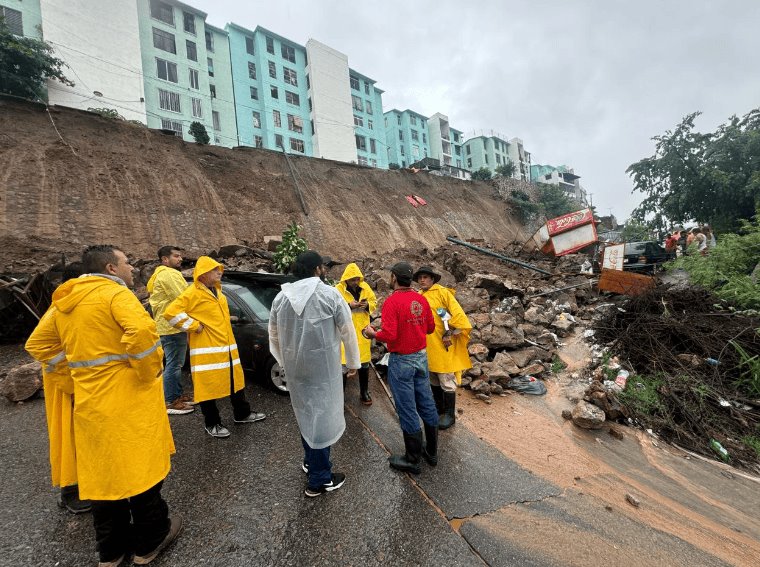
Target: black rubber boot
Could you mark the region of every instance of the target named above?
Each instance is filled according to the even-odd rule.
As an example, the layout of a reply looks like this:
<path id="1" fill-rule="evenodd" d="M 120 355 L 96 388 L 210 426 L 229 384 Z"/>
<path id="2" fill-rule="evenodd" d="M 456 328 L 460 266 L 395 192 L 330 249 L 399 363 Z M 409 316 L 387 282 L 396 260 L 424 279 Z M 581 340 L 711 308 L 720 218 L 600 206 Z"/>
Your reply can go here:
<path id="1" fill-rule="evenodd" d="M 444 430 L 454 426 L 456 419 L 456 392 L 449 392 L 443 391 L 444 411 L 439 420 L 439 429 Z"/>
<path id="2" fill-rule="evenodd" d="M 413 474 L 420 474 L 421 470 L 420 465 L 422 450 L 422 429 L 412 434 L 403 433 L 406 452 L 404 455 L 392 455 L 389 459 L 390 466 L 395 469 L 405 472 L 409 472 Z"/>
<path id="3" fill-rule="evenodd" d="M 443 396 L 443 391 L 440 385 L 435 385 L 431 384 L 431 388 L 434 400 L 439 416 L 444 413 Z"/>
<path id="4" fill-rule="evenodd" d="M 438 439 L 438 426 L 432 426 L 424 423 L 425 441 L 425 446 L 422 455 L 425 461 L 431 466 L 436 466 L 438 463 L 437 451 Z"/>
<path id="5" fill-rule="evenodd" d="M 369 379 L 369 368 L 360 368 L 358 371 L 360 390 L 360 400 L 363 405 L 368 406 L 372 406 L 372 400 L 371 396 L 369 392 L 369 387 L 368 383 Z"/>
<path id="6" fill-rule="evenodd" d="M 90 500 L 80 500 L 79 496 L 78 485 L 72 485 L 61 488 L 60 497 L 58 503 L 60 507 L 64 508 L 73 514 L 78 514 L 90 512 L 92 506 Z"/>

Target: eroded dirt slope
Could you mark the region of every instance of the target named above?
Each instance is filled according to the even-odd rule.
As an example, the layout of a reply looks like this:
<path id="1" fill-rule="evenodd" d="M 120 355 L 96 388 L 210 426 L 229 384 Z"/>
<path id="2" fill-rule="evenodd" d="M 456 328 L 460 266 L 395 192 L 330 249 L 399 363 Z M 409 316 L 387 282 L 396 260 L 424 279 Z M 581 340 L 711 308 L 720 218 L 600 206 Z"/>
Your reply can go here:
<path id="1" fill-rule="evenodd" d="M 333 256 L 350 250 L 358 257 L 415 245 L 435 247 L 451 235 L 502 245 L 522 236 L 504 201 L 497 199 L 490 184 L 398 171 L 377 170 L 326 160 L 298 157 L 291 160 L 310 215 L 304 215 L 295 191 L 293 178 L 282 153 L 248 148 L 237 150 L 191 144 L 146 128 L 64 108 L 51 109 L 50 115 L 39 107 L 0 99 L 0 245 L 3 251 L 0 271 L 7 270 L 15 258 L 54 252 L 80 253 L 83 246 L 97 242 L 114 242 L 139 257 L 151 257 L 160 244 L 175 243 L 199 254 L 229 243 L 260 243 L 265 235 L 279 235 L 290 221 L 299 223 L 311 245 Z M 414 209 L 403 197 L 412 194 L 421 196 L 428 204 Z M 64 141 L 58 137 L 51 118 Z"/>

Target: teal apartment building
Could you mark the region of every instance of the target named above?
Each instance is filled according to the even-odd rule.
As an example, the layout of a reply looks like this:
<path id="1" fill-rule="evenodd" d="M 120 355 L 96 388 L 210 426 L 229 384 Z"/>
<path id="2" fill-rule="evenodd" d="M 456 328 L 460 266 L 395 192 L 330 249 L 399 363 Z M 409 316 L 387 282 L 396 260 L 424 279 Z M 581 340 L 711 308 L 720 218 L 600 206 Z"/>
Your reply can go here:
<path id="1" fill-rule="evenodd" d="M 42 39 L 42 20 L 41 9 L 39 0 L 0 0 L 0 17 L 3 17 L 6 24 L 12 34 L 37 39 Z"/>
<path id="2" fill-rule="evenodd" d="M 362 165 L 387 169 L 389 163 L 386 148 L 386 133 L 383 120 L 382 97 L 383 91 L 375 86 L 376 81 L 349 68 L 349 83 L 351 94 L 354 131 L 357 153 L 357 164 Z"/>
<path id="3" fill-rule="evenodd" d="M 408 109 L 401 111 L 397 109 L 393 109 L 384 113 L 384 122 L 386 137 L 387 154 L 389 163 L 394 163 L 403 168 L 430 157 L 430 149 L 428 133 L 428 117 Z"/>
<path id="4" fill-rule="evenodd" d="M 483 135 L 472 137 L 464 142 L 464 149 L 465 167 L 470 171 L 476 171 L 484 167 L 494 172 L 499 166 L 514 162 L 515 172 L 512 177 L 525 181 L 531 181 L 531 154 L 524 149 L 522 139 L 514 138 L 508 141 L 504 137 L 491 133 L 491 135 Z"/>

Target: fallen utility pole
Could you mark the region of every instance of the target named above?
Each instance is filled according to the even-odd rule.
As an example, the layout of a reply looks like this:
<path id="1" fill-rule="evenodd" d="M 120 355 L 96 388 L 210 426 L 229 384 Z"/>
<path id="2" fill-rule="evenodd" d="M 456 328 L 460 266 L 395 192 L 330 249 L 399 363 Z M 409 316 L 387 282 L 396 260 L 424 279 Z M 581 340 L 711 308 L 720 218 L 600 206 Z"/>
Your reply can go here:
<path id="1" fill-rule="evenodd" d="M 280 145 L 280 147 L 283 153 L 294 183 L 294 188 L 303 212 L 307 217 L 309 214 L 309 210 L 304 200 L 295 172 L 294 168 L 291 162 L 288 154 L 285 150 L 284 146 Z"/>
<path id="2" fill-rule="evenodd" d="M 579 287 L 586 285 L 590 286 L 597 282 L 596 278 L 584 282 L 565 287 L 553 289 L 540 293 L 525 297 L 528 299 L 550 294 L 557 292 L 571 289 Z"/>
<path id="3" fill-rule="evenodd" d="M 521 267 L 532 270 L 547 276 L 553 276 L 551 273 L 529 264 L 505 256 L 484 248 L 476 246 L 471 244 L 449 236 L 447 240 L 454 243 L 467 247 L 474 250 L 497 258 L 503 261 L 514 264 Z"/>

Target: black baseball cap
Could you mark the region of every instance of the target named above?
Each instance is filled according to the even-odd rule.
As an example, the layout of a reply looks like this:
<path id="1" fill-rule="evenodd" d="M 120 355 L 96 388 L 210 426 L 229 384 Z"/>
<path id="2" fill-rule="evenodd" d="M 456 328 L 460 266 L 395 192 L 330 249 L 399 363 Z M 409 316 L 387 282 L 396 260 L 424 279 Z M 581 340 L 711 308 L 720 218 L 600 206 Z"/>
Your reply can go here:
<path id="1" fill-rule="evenodd" d="M 413 271 L 412 267 L 409 263 L 401 261 L 403 262 L 398 262 L 389 268 L 392 273 L 399 277 L 411 280 L 413 275 Z"/>

